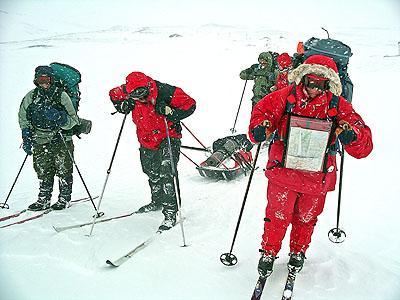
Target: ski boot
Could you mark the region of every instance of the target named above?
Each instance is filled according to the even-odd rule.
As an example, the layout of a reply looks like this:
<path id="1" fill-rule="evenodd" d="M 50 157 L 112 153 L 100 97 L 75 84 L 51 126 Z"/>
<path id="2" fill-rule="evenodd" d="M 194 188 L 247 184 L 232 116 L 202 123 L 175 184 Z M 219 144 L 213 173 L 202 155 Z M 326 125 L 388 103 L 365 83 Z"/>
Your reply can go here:
<path id="1" fill-rule="evenodd" d="M 68 207 L 71 199 L 72 187 L 73 180 L 72 176 L 70 176 L 66 178 L 59 178 L 59 187 L 60 193 L 57 202 L 51 206 L 52 210 L 62 210 Z"/>
<path id="2" fill-rule="evenodd" d="M 145 205 L 141 207 L 137 210 L 137 213 L 145 213 L 153 211 L 158 211 L 162 209 L 162 205 L 155 203 L 157 202 L 151 201 L 150 203 Z"/>
<path id="3" fill-rule="evenodd" d="M 46 210 L 50 208 L 50 204 L 53 187 L 53 180 L 40 180 L 39 185 L 39 189 L 38 200 L 30 205 L 28 206 L 28 210 L 33 211 L 41 211 Z"/>
<path id="4" fill-rule="evenodd" d="M 271 254 L 264 252 L 263 253 L 258 264 L 258 272 L 261 277 L 266 277 L 270 276 L 273 271 L 273 265 L 276 258 L 276 257 Z"/>
<path id="5" fill-rule="evenodd" d="M 300 272 L 303 267 L 304 262 L 305 258 L 305 254 L 303 252 L 295 253 L 291 252 L 290 254 L 289 252 L 289 261 L 287 266 L 288 266 L 289 271 L 298 273 L 299 272 Z"/>
<path id="6" fill-rule="evenodd" d="M 40 200 L 37 201 L 28 206 L 28 210 L 33 211 L 41 211 L 46 210 L 50 208 L 50 201 L 47 201 L 43 202 Z"/>
<path id="7" fill-rule="evenodd" d="M 164 210 L 163 213 L 165 217 L 164 221 L 163 221 L 159 227 L 158 231 L 163 231 L 168 230 L 175 226 L 176 222 L 176 213 L 178 213 L 174 210 L 166 209 L 168 210 Z"/>

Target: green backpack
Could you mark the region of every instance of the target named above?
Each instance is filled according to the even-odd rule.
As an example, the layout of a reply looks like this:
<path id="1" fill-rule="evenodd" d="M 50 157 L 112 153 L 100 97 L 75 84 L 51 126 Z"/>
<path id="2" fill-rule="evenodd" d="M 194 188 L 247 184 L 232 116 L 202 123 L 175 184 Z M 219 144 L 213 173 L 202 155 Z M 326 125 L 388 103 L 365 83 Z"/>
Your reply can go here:
<path id="1" fill-rule="evenodd" d="M 81 73 L 75 68 L 69 65 L 55 62 L 50 64 L 54 74 L 55 85 L 63 89 L 69 96 L 76 111 L 77 112 L 79 108 L 80 97 L 81 93 L 79 89 L 79 84 L 81 81 Z M 92 122 L 83 118 L 79 118 L 80 124 L 72 128 L 72 133 L 78 136 L 82 133 L 88 134 L 91 130 Z"/>
<path id="2" fill-rule="evenodd" d="M 81 94 L 79 88 L 79 84 L 81 81 L 81 75 L 79 71 L 73 67 L 65 64 L 54 62 L 49 65 L 53 71 L 55 80 L 55 84 L 59 87 L 63 88 L 66 93 L 68 94 L 71 99 L 73 104 L 76 111 L 78 111 L 79 107 L 80 96 Z"/>

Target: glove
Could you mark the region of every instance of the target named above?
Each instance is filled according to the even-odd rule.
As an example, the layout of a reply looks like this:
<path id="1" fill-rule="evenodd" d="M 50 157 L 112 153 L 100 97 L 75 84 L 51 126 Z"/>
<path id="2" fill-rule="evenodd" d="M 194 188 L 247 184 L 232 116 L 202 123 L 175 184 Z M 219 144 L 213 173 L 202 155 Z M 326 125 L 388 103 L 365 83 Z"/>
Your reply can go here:
<path id="1" fill-rule="evenodd" d="M 22 135 L 23 143 L 22 147 L 26 154 L 28 155 L 32 155 L 32 148 L 33 144 L 32 137 L 32 133 L 29 128 L 25 128 L 23 129 L 22 130 Z"/>
<path id="2" fill-rule="evenodd" d="M 133 109 L 135 104 L 133 99 L 129 99 L 121 101 L 115 102 L 114 101 L 114 105 L 116 109 L 119 113 L 126 114 L 130 113 Z"/>
<path id="3" fill-rule="evenodd" d="M 259 143 L 265 141 L 271 134 L 268 130 L 268 129 L 271 125 L 270 121 L 266 120 L 259 125 L 252 129 L 252 134 L 255 141 Z"/>
<path id="4" fill-rule="evenodd" d="M 336 133 L 339 140 L 342 144 L 343 145 L 347 145 L 356 140 L 357 138 L 356 134 L 349 123 L 345 121 L 339 121 L 339 127 L 336 129 Z"/>
<path id="5" fill-rule="evenodd" d="M 178 112 L 164 102 L 160 102 L 156 104 L 156 111 L 158 114 L 165 115 L 169 121 L 176 122 L 177 122 L 180 120 L 179 116 L 179 112 Z"/>
<path id="6" fill-rule="evenodd" d="M 165 108 L 165 115 L 168 116 L 168 115 L 172 115 L 174 111 L 173 110 L 172 108 L 166 105 Z"/>
<path id="7" fill-rule="evenodd" d="M 50 121 L 54 122 L 56 125 L 60 127 L 66 125 L 68 120 L 67 117 L 67 113 L 63 110 L 59 110 L 53 107 L 52 107 L 48 109 L 44 112 L 44 114 L 45 118 Z"/>

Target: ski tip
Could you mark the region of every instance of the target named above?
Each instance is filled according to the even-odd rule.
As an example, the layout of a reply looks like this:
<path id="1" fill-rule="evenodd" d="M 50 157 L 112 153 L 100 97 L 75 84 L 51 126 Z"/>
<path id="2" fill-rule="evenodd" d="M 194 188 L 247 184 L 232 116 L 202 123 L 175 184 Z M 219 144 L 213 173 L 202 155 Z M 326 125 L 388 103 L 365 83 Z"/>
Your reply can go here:
<path id="1" fill-rule="evenodd" d="M 54 230 L 58 233 L 61 231 L 57 228 L 58 227 L 53 226 L 52 226 Z"/>
<path id="2" fill-rule="evenodd" d="M 106 265 L 107 264 L 113 267 L 119 267 L 116 265 L 111 261 L 107 259 L 106 261 Z"/>

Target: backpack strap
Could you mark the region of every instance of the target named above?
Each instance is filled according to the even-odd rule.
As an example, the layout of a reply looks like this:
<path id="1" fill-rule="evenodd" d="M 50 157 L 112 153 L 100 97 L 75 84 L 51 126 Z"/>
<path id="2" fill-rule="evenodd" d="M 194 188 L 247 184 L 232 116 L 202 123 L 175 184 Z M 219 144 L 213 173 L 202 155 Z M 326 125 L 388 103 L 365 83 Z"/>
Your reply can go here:
<path id="1" fill-rule="evenodd" d="M 156 100 L 156 106 L 158 102 L 159 103 L 164 103 L 169 105 L 174 94 L 176 89 L 176 87 L 165 83 L 161 83 L 161 82 L 155 80 L 158 91 L 158 94 Z"/>
<path id="2" fill-rule="evenodd" d="M 294 84 L 291 91 L 289 95 L 286 99 L 285 113 L 290 115 L 295 105 L 296 99 L 296 84 Z"/>
<path id="3" fill-rule="evenodd" d="M 336 155 L 336 154 L 339 150 L 340 149 L 338 140 L 336 138 L 335 134 L 335 130 L 337 122 L 338 109 L 339 103 L 339 97 L 335 95 L 333 95 L 329 104 L 328 115 L 328 117 L 332 122 L 333 123 L 332 127 L 328 141 L 328 148 L 325 155 L 323 166 L 323 172 L 327 174 L 327 165 L 328 155 Z"/>
<path id="4" fill-rule="evenodd" d="M 296 84 L 294 84 L 290 93 L 286 99 L 285 113 L 287 116 L 286 129 L 286 133 L 284 137 L 283 136 L 284 149 L 280 165 L 283 166 L 285 163 L 287 148 L 288 139 L 290 127 L 290 121 L 292 113 L 292 111 L 295 105 L 296 101 Z"/>
<path id="5" fill-rule="evenodd" d="M 338 113 L 339 99 L 339 97 L 335 95 L 333 95 L 329 104 L 329 108 L 327 114 L 328 112 L 328 116 L 335 124 L 336 122 L 336 117 Z"/>

